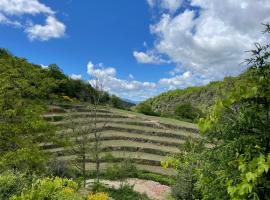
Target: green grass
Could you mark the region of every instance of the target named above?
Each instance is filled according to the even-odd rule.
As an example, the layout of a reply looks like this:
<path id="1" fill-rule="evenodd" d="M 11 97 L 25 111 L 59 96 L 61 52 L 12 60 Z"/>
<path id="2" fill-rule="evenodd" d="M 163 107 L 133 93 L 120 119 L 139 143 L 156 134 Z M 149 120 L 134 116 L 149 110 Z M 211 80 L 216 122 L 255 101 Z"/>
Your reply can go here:
<path id="1" fill-rule="evenodd" d="M 105 128 L 101 134 L 101 145 L 102 149 L 101 158 L 101 168 L 103 172 L 107 167 L 112 165 L 112 163 L 121 162 L 125 160 L 131 160 L 140 171 L 145 171 L 145 178 L 154 179 L 160 179 L 160 181 L 166 181 L 166 179 L 147 173 L 148 172 L 165 175 L 175 175 L 176 171 L 172 169 L 165 169 L 160 166 L 160 161 L 164 160 L 166 155 L 170 153 L 175 153 L 179 152 L 178 147 L 183 144 L 188 137 L 192 137 L 199 138 L 200 136 L 197 132 L 197 126 L 187 122 L 182 122 L 178 120 L 144 115 L 139 113 L 116 109 L 104 110 L 104 108 L 100 108 L 97 117 L 97 128 L 103 127 L 105 121 L 107 123 Z M 43 116 L 49 120 L 53 119 L 52 123 L 58 126 L 59 131 L 57 133 L 60 135 L 70 137 L 72 141 L 75 139 L 71 128 L 86 128 L 89 121 L 89 124 L 93 115 L 87 108 L 80 105 L 76 109 L 80 112 L 75 112 L 67 108 L 66 113 L 48 114 Z M 46 144 L 42 147 L 48 152 L 59 154 L 59 159 L 73 161 L 77 158 L 66 148 L 62 147 L 55 148 L 55 145 Z M 89 159 L 87 159 L 87 171 L 95 170 L 95 165 L 89 153 Z"/>
<path id="2" fill-rule="evenodd" d="M 111 111 L 114 111 L 112 112 L 121 114 L 128 115 L 131 117 L 133 116 L 138 117 L 142 119 L 152 120 L 157 121 L 162 123 L 167 124 L 175 125 L 181 127 L 185 127 L 189 128 L 196 129 L 198 128 L 196 124 L 191 123 L 182 121 L 176 119 L 166 118 L 164 117 L 150 116 L 139 113 L 138 113 L 131 111 L 124 110 L 112 108 Z"/>
<path id="3" fill-rule="evenodd" d="M 138 170 L 141 170 L 147 172 L 151 172 L 168 176 L 172 176 L 176 175 L 176 171 L 175 170 L 170 168 L 168 169 L 164 168 L 160 166 L 155 166 L 144 164 L 135 164 L 137 163 L 133 164 L 136 166 Z M 92 171 L 93 171 L 97 168 L 96 167 L 95 163 L 88 162 L 86 166 L 87 170 Z M 112 166 L 112 163 L 108 163 L 104 162 L 100 164 L 101 170 L 102 171 L 104 171 L 107 167 Z"/>
<path id="4" fill-rule="evenodd" d="M 178 153 L 179 149 L 175 147 L 165 146 L 160 146 L 156 144 L 138 142 L 134 141 L 122 140 L 110 140 L 106 141 L 102 141 L 101 146 L 103 152 L 123 151 L 132 152 L 141 152 L 164 156 L 170 154 Z M 69 150 L 70 148 L 59 147 L 55 148 L 51 147 L 53 148 L 48 148 L 44 150 L 45 152 L 62 154 L 66 155 L 70 155 L 71 151 Z M 94 146 L 94 143 L 92 143 L 91 146 Z"/>

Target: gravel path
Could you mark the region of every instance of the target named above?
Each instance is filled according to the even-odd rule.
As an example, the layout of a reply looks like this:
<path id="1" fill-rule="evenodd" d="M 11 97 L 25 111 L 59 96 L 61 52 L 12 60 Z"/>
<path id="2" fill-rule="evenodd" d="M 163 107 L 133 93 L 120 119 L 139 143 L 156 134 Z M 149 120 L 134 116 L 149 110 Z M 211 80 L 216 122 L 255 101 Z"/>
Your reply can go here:
<path id="1" fill-rule="evenodd" d="M 148 180 L 144 180 L 135 178 L 131 178 L 126 180 L 126 182 L 130 185 L 134 185 L 134 190 L 140 193 L 144 193 L 150 198 L 154 200 L 166 200 L 167 195 L 171 192 L 170 187 L 165 185 L 160 184 L 160 183 Z M 100 182 L 109 187 L 112 187 L 118 189 L 121 185 L 122 182 L 120 181 L 100 180 Z M 87 181 L 87 184 L 90 184 L 94 182 L 94 181 L 95 180 L 91 179 Z"/>

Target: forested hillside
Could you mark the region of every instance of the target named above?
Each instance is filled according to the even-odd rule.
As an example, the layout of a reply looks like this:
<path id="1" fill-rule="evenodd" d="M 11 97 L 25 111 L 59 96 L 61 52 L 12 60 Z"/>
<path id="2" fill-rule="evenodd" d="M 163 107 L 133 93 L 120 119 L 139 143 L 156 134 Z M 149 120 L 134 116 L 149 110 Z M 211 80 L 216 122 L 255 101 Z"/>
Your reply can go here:
<path id="1" fill-rule="evenodd" d="M 45 68 L 35 64 L 30 63 L 24 58 L 20 58 L 15 56 L 11 54 L 8 50 L 0 48 L 0 76 L 2 85 L 4 80 L 10 83 L 10 89 L 18 88 L 22 93 L 22 98 L 37 100 L 47 101 L 48 103 L 59 102 L 92 102 L 95 95 L 99 92 L 94 88 L 87 82 L 82 80 L 76 80 L 72 79 L 63 72 L 56 64 L 52 64 Z M 109 95 L 109 93 L 102 91 L 98 91 L 102 93 L 100 97 L 100 103 L 110 103 L 113 107 L 122 108 L 128 108 L 134 104 L 132 104 L 124 101 L 114 95 Z"/>
<path id="2" fill-rule="evenodd" d="M 225 98 L 243 77 L 248 72 L 245 72 L 237 77 L 225 77 L 223 81 L 212 82 L 204 86 L 191 87 L 184 89 L 178 89 L 165 92 L 155 97 L 147 99 L 146 101 L 140 103 L 135 109 L 139 112 L 141 112 L 145 114 L 172 117 L 193 121 L 195 119 L 203 116 L 208 113 L 210 107 L 214 105 L 216 100 Z M 190 115 L 180 117 L 183 114 L 179 111 L 185 109 L 186 112 L 190 112 Z"/>

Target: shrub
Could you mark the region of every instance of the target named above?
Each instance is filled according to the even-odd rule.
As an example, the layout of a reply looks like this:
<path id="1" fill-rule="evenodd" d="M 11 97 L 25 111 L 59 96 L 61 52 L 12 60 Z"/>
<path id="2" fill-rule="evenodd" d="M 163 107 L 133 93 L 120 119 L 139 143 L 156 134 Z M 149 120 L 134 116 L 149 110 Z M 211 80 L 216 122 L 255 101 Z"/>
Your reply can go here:
<path id="1" fill-rule="evenodd" d="M 19 195 L 24 187 L 26 186 L 28 182 L 24 175 L 23 174 L 15 173 L 8 171 L 0 175 L 0 198 L 1 200 L 5 200 L 9 198 L 10 196 L 15 195 Z"/>
<path id="2" fill-rule="evenodd" d="M 92 194 L 94 193 L 89 193 L 88 196 L 87 200 L 108 200 L 109 198 L 107 193 L 101 192 L 100 193 Z"/>
<path id="3" fill-rule="evenodd" d="M 136 107 L 137 112 L 141 113 L 146 115 L 159 116 L 160 114 L 153 111 L 151 105 L 149 103 L 145 102 L 144 102 L 140 104 Z"/>
<path id="4" fill-rule="evenodd" d="M 48 178 L 38 179 L 32 183 L 31 187 L 29 188 L 25 188 L 21 194 L 22 195 L 15 195 L 10 198 L 12 200 L 45 200 L 43 199 L 50 200 L 83 200 L 84 198 L 80 195 L 77 192 L 78 188 L 78 184 L 75 182 L 69 179 L 63 179 L 56 177 L 54 178 Z"/>
<path id="5" fill-rule="evenodd" d="M 170 186 L 175 184 L 175 182 L 176 182 L 174 178 L 166 176 L 167 175 L 162 175 L 150 172 L 146 172 L 142 171 L 143 172 L 139 172 L 137 178 L 150 180 L 158 182 L 162 184 Z"/>
<path id="6" fill-rule="evenodd" d="M 197 108 L 193 107 L 190 103 L 187 103 L 183 104 L 179 104 L 176 108 L 175 113 L 176 117 L 180 119 L 184 119 L 192 121 L 194 121 L 200 118 L 201 116 L 202 118 L 202 111 Z"/>
<path id="7" fill-rule="evenodd" d="M 109 192 L 111 197 L 115 199 L 128 200 L 149 200 L 149 199 L 145 194 L 141 194 L 135 191 L 134 192 L 133 186 L 126 184 L 122 184 L 119 189 L 115 189 L 113 188 L 108 189 Z"/>
<path id="8" fill-rule="evenodd" d="M 126 160 L 118 164 L 113 164 L 112 167 L 108 167 L 105 172 L 105 174 L 104 174 L 106 178 L 111 180 L 122 179 L 130 177 L 136 177 L 138 173 L 138 171 L 135 165 L 130 160 Z"/>

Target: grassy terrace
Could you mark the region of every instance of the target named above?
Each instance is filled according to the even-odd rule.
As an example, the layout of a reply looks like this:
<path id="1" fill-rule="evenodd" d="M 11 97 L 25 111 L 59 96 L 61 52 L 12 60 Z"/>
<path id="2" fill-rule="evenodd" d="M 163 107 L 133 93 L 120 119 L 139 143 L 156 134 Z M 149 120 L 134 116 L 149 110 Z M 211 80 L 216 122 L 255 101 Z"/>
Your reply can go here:
<path id="1" fill-rule="evenodd" d="M 105 169 L 113 163 L 128 159 L 129 159 L 135 163 L 138 169 L 166 175 L 172 175 L 176 172 L 172 169 L 165 169 L 160 166 L 160 161 L 164 160 L 166 155 L 179 152 L 178 147 L 183 144 L 188 137 L 200 137 L 197 133 L 197 127 L 193 124 L 172 119 L 148 116 L 132 112 L 115 109 L 106 110 L 103 108 L 99 108 L 97 115 L 97 125 L 98 129 L 106 124 L 105 128 L 101 131 L 101 141 L 102 153 L 101 157 L 102 163 L 102 169 Z M 91 122 L 93 115 L 88 108 L 83 105 L 77 105 L 75 108 L 73 105 L 64 107 L 60 112 L 52 112 L 43 116 L 57 126 L 59 135 L 65 137 L 70 137 L 71 141 L 75 139 L 71 128 L 78 127 L 82 128 L 87 126 L 87 124 Z M 57 155 L 60 159 L 68 161 L 74 161 L 76 159 L 69 147 L 63 147 L 52 144 L 41 144 L 44 151 Z M 95 168 L 93 161 L 89 152 L 87 168 L 89 170 L 94 170 Z M 92 138 L 94 137 L 89 133 Z"/>

